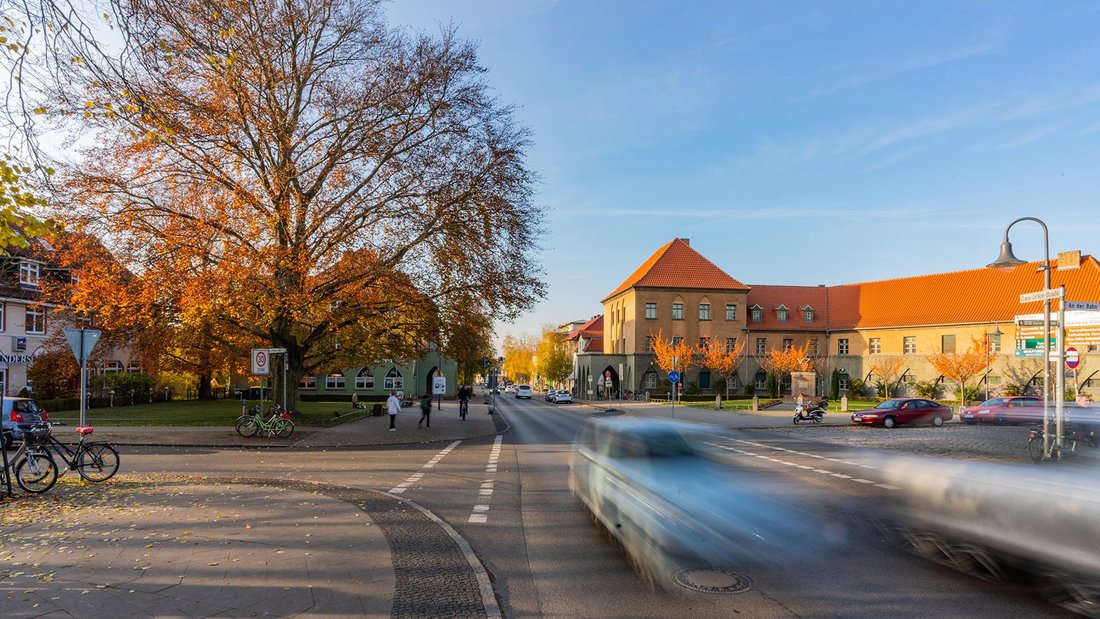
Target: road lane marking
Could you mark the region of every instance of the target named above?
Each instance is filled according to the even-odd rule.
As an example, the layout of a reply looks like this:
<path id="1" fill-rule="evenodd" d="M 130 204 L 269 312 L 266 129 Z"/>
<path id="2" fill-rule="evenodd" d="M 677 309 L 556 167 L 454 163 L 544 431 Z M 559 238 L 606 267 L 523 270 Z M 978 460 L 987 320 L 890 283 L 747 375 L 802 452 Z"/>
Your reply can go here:
<path id="1" fill-rule="evenodd" d="M 425 473 L 419 471 L 412 474 L 404 481 L 388 491 L 395 494 L 401 494 L 412 485 L 418 482 L 424 477 Z M 421 468 L 427 469 L 432 468 L 462 442 L 458 439 L 439 452 Z"/>
<path id="2" fill-rule="evenodd" d="M 720 448 L 738 453 L 805 470 L 812 470 L 818 473 L 862 484 L 871 484 L 879 488 L 894 491 L 902 489 L 899 487 L 866 479 L 854 477 L 826 469 L 820 469 L 789 461 L 743 450 L 729 446 L 718 445 Z M 802 456 L 821 459 L 854 467 L 876 470 L 881 470 L 880 467 L 803 452 L 741 439 L 737 439 L 740 443 L 774 451 L 779 451 Z"/>
<path id="3" fill-rule="evenodd" d="M 483 501 L 474 505 L 468 519 L 468 523 L 487 524 L 490 507 L 490 501 L 494 491 L 495 479 L 502 446 L 503 436 L 499 434 L 495 439 L 488 458 L 485 470 L 487 477 L 479 486 L 478 495 L 478 500 Z"/>

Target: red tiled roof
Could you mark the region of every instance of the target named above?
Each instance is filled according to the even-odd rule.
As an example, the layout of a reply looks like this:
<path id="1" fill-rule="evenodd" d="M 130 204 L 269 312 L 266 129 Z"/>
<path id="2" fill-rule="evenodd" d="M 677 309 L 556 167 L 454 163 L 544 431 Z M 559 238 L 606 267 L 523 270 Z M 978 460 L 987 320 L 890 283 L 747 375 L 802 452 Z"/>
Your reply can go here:
<path id="1" fill-rule="evenodd" d="M 603 315 L 601 314 L 594 317 L 570 333 L 566 338 L 569 341 L 578 341 L 583 337 L 585 341 L 584 349 L 577 352 L 597 351 L 602 353 L 603 345 Z"/>
<path id="2" fill-rule="evenodd" d="M 826 322 L 828 302 L 828 293 L 825 286 L 797 286 L 753 285 L 747 297 L 746 322 L 749 329 L 780 329 L 786 331 L 821 331 L 828 328 Z M 758 322 L 751 319 L 751 307 L 758 304 L 762 309 L 762 320 Z M 776 309 L 782 305 L 788 309 L 788 322 L 779 322 Z M 813 322 L 804 322 L 802 310 L 808 306 L 814 311 Z"/>
<path id="3" fill-rule="evenodd" d="M 621 293 L 632 287 L 654 287 L 661 288 L 747 290 L 748 287 L 730 276 L 721 269 L 690 247 L 689 242 L 685 239 L 676 238 L 660 248 L 653 254 L 617 288 L 604 299 L 604 301 Z"/>
<path id="4" fill-rule="evenodd" d="M 1042 301 L 1025 304 L 1019 302 L 1020 294 L 1042 290 L 1044 278 L 1038 261 L 1012 268 L 1002 269 L 985 268 L 831 287 L 828 288 L 829 326 L 832 330 L 841 329 L 1012 321 L 1015 315 L 1042 312 Z M 1052 273 L 1052 287 L 1065 285 L 1068 300 L 1100 301 L 1100 264 L 1093 256 L 1082 256 L 1079 269 L 1059 269 L 1056 261 Z"/>

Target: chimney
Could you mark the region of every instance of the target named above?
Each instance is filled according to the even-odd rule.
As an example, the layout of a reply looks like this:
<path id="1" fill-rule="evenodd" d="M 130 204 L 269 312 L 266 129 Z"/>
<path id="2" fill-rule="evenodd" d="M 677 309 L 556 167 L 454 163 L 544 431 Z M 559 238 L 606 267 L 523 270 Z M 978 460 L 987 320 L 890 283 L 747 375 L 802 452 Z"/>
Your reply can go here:
<path id="1" fill-rule="evenodd" d="M 1070 270 L 1080 268 L 1081 260 L 1081 250 L 1072 250 L 1074 251 L 1060 252 L 1057 257 L 1057 270 Z"/>
<path id="2" fill-rule="evenodd" d="M 690 239 L 686 238 L 682 238 L 678 240 L 680 240 L 685 244 L 689 246 L 690 246 Z"/>

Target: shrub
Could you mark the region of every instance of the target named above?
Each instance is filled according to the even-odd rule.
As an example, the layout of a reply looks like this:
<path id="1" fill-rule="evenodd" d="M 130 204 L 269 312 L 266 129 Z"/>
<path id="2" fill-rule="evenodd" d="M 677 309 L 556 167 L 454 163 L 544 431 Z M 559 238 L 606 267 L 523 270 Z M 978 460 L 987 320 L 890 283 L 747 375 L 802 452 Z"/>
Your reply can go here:
<path id="1" fill-rule="evenodd" d="M 34 389 L 34 396 L 40 399 L 49 400 L 76 396 L 79 390 L 80 376 L 80 368 L 75 359 L 74 355 L 68 349 L 48 351 L 35 357 L 33 362 L 27 370 L 27 377 Z"/>
<path id="2" fill-rule="evenodd" d="M 938 381 L 934 380 L 927 380 L 925 381 L 916 381 L 913 385 L 919 397 L 935 400 L 938 389 Z"/>
<path id="3" fill-rule="evenodd" d="M 867 386 L 864 380 L 856 378 L 857 379 L 851 379 L 849 386 L 849 395 L 860 398 L 865 397 L 867 392 Z"/>

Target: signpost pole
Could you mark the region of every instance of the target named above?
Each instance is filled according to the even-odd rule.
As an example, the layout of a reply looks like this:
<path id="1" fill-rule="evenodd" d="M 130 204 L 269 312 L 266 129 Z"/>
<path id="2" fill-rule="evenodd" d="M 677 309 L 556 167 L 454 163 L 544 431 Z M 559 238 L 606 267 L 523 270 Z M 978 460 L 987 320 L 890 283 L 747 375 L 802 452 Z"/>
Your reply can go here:
<path id="1" fill-rule="evenodd" d="M 1059 448 L 1064 447 L 1064 421 L 1065 413 L 1064 409 L 1065 393 L 1065 320 L 1064 285 L 1061 286 L 1062 294 L 1059 303 L 1056 343 L 1058 354 L 1057 360 L 1056 403 L 1055 411 L 1056 421 L 1056 440 Z M 1048 366 L 1051 361 L 1047 359 Z"/>

